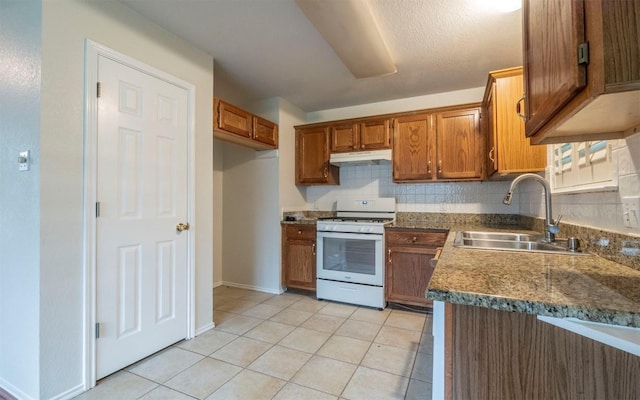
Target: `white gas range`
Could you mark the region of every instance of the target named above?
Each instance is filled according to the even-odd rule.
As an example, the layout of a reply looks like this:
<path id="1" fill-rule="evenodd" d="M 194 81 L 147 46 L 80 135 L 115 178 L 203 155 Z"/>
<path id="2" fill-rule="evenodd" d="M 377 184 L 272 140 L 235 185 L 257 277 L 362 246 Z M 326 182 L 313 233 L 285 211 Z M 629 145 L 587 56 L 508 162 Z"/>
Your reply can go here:
<path id="1" fill-rule="evenodd" d="M 384 227 L 395 220 L 396 198 L 377 198 L 362 200 L 338 200 L 337 205 L 337 217 L 317 220 L 317 298 L 367 306 L 383 309 L 386 305 L 384 289 Z"/>

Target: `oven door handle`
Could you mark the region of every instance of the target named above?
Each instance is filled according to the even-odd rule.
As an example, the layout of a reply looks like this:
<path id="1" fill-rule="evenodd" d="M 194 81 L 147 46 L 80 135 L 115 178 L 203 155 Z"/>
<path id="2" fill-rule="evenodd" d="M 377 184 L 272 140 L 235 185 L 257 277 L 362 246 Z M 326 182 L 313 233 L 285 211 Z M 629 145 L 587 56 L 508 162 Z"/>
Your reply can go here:
<path id="1" fill-rule="evenodd" d="M 319 240 L 323 238 L 348 239 L 367 240 L 378 241 L 382 241 L 383 237 L 383 234 L 377 233 L 353 233 L 335 232 L 331 232 L 317 231 L 317 239 Z"/>

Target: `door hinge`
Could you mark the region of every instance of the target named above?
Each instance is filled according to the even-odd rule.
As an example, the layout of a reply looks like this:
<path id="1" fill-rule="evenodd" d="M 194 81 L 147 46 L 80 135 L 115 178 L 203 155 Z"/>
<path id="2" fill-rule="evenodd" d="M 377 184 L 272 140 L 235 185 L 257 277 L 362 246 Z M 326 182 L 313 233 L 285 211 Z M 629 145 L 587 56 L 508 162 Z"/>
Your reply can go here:
<path id="1" fill-rule="evenodd" d="M 95 209 L 96 207 L 95 213 L 96 211 L 96 218 L 99 217 L 100 217 L 100 202 L 96 202 Z"/>
<path id="2" fill-rule="evenodd" d="M 97 89 L 96 87 L 97 92 L 96 93 L 98 98 L 102 97 L 101 96 L 101 83 L 99 82 L 97 82 Z"/>
<path id="3" fill-rule="evenodd" d="M 589 46 L 588 42 L 585 42 L 578 45 L 578 65 L 588 64 L 589 62 Z"/>
<path id="4" fill-rule="evenodd" d="M 95 337 L 96 339 L 100 338 L 100 323 L 96 322 L 95 325 Z"/>

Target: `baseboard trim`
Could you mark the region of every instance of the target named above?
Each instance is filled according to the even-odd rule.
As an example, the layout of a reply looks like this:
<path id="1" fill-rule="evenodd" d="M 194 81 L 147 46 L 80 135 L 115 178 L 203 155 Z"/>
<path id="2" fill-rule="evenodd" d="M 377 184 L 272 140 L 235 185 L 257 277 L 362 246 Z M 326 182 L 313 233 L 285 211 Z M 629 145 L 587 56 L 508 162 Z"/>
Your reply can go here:
<path id="1" fill-rule="evenodd" d="M 50 400 L 66 400 L 71 399 L 81 394 L 85 391 L 84 386 L 85 385 L 81 384 L 64 392 L 54 397 L 50 398 Z"/>
<path id="2" fill-rule="evenodd" d="M 200 328 L 195 331 L 195 335 L 196 337 L 216 327 L 214 322 L 212 322 Z"/>
<path id="3" fill-rule="evenodd" d="M 25 393 L 2 378 L 0 376 L 0 398 L 10 400 L 24 399 L 25 400 L 36 400 Z"/>
<path id="4" fill-rule="evenodd" d="M 256 286 L 237 283 L 224 281 L 219 286 L 225 285 L 224 286 L 236 287 L 235 288 L 247 289 L 261 292 L 273 294 L 282 294 L 283 292 L 281 288 L 273 289 L 275 288 L 268 288 Z"/>

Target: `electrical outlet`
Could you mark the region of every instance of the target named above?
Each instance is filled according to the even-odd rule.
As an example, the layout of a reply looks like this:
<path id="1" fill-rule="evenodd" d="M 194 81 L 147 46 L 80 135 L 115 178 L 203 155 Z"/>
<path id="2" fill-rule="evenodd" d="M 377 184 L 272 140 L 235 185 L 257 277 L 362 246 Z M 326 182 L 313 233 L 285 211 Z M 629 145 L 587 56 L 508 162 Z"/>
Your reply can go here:
<path id="1" fill-rule="evenodd" d="M 627 197 L 622 197 L 622 204 L 623 222 L 626 227 L 636 228 L 640 227 L 640 196 L 631 196 Z"/>

